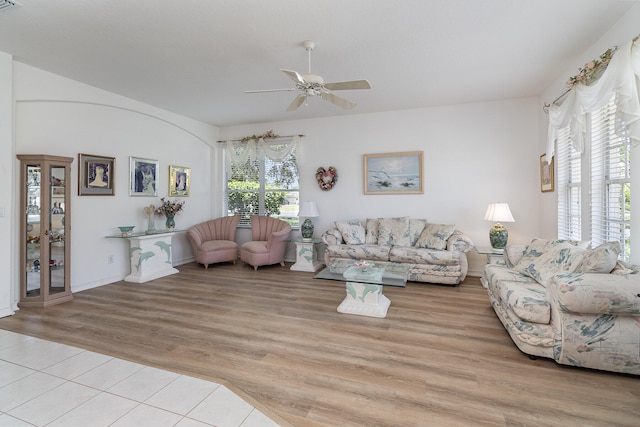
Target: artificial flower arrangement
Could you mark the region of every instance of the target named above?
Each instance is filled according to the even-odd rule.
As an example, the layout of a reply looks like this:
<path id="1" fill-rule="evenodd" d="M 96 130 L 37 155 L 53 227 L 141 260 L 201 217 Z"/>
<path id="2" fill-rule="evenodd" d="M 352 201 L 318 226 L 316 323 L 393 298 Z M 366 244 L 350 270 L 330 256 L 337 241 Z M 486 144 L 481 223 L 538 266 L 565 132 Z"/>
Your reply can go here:
<path id="1" fill-rule="evenodd" d="M 599 59 L 595 59 L 585 64 L 584 67 L 580 68 L 578 74 L 569 78 L 569 79 L 566 83 L 567 88 L 570 89 L 578 83 L 588 84 L 593 80 L 597 79 L 611 61 L 613 55 L 617 49 L 617 47 L 609 48 L 609 49 L 600 55 Z"/>
<path id="2" fill-rule="evenodd" d="M 256 140 L 268 138 L 278 138 L 279 136 L 272 131 L 274 130 L 270 130 L 261 135 L 256 135 L 246 136 L 240 139 L 241 142 L 247 142 L 251 140 Z"/>
<path id="3" fill-rule="evenodd" d="M 161 205 L 156 209 L 156 213 L 167 216 L 174 216 L 183 210 L 183 207 L 185 203 L 184 201 L 179 202 L 177 201 L 166 200 L 163 198 L 161 198 Z"/>

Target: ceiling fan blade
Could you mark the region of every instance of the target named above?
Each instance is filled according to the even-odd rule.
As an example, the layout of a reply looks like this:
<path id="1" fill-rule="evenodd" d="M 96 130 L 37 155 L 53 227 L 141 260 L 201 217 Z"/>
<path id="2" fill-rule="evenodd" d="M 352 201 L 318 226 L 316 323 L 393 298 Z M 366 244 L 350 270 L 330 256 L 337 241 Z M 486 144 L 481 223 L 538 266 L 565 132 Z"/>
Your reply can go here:
<path id="1" fill-rule="evenodd" d="M 326 89 L 333 90 L 346 90 L 367 89 L 371 89 L 370 83 L 366 80 L 356 80 L 352 81 L 336 82 L 329 83 L 325 83 L 324 86 Z"/>
<path id="2" fill-rule="evenodd" d="M 295 71 L 283 69 L 279 70 L 281 71 L 290 77 L 296 84 L 300 83 L 304 84 L 306 82 L 305 81 L 301 75 Z"/>
<path id="3" fill-rule="evenodd" d="M 244 93 L 257 93 L 274 92 L 289 91 L 293 91 L 298 90 L 295 88 L 288 88 L 284 89 L 276 89 L 258 90 L 254 90 L 244 91 Z"/>
<path id="4" fill-rule="evenodd" d="M 358 105 L 354 103 L 343 98 L 337 96 L 331 93 L 326 92 L 322 92 L 318 94 L 321 98 L 338 106 L 344 109 L 351 109 Z"/>
<path id="5" fill-rule="evenodd" d="M 305 94 L 299 94 L 288 107 L 286 110 L 288 112 L 297 110 L 305 101 L 307 97 Z"/>

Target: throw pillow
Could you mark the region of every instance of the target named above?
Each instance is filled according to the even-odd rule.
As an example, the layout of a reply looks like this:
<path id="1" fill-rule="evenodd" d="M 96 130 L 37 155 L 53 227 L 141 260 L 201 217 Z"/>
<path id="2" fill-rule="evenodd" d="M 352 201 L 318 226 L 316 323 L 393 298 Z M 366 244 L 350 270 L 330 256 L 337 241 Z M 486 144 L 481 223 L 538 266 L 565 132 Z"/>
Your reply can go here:
<path id="1" fill-rule="evenodd" d="M 416 243 L 427 223 L 427 221 L 422 219 L 409 219 L 409 232 L 410 246 L 415 246 Z"/>
<path id="2" fill-rule="evenodd" d="M 524 253 L 516 265 L 514 266 L 514 270 L 526 275 L 527 275 L 527 269 L 529 265 L 543 254 L 546 246 L 549 240 L 534 238 L 531 242 L 526 249 Z"/>
<path id="3" fill-rule="evenodd" d="M 343 239 L 346 244 L 365 244 L 365 230 L 361 223 L 355 219 L 351 221 L 336 221 L 335 224 L 338 229 L 342 235 Z"/>
<path id="4" fill-rule="evenodd" d="M 610 274 L 626 275 L 629 274 L 636 274 L 640 272 L 640 270 L 637 266 L 627 262 L 621 261 L 617 261 L 616 265 Z"/>
<path id="5" fill-rule="evenodd" d="M 606 242 L 595 248 L 586 252 L 578 266 L 575 272 L 580 273 L 598 273 L 609 274 L 616 266 L 618 257 L 621 251 L 620 242 Z"/>
<path id="6" fill-rule="evenodd" d="M 531 259 L 531 260 L 522 273 L 532 278 L 545 287 L 550 279 L 557 274 L 565 274 L 574 272 L 580 263 L 584 254 L 587 250 L 573 245 L 567 242 L 563 242 L 545 246 L 547 247 L 540 256 Z"/>
<path id="7" fill-rule="evenodd" d="M 378 244 L 378 219 L 366 219 L 366 230 L 365 243 L 374 245 Z"/>
<path id="8" fill-rule="evenodd" d="M 508 245 L 504 251 L 504 255 L 505 263 L 508 268 L 513 269 L 518 263 L 526 251 L 528 245 Z"/>
<path id="9" fill-rule="evenodd" d="M 447 246 L 447 241 L 453 233 L 455 229 L 455 225 L 433 224 L 427 224 L 422 232 L 415 245 L 417 248 L 425 248 L 439 250 L 445 250 Z"/>
<path id="10" fill-rule="evenodd" d="M 380 218 L 378 221 L 378 245 L 389 246 L 395 245 L 402 246 L 410 246 L 409 231 L 409 217 L 402 217 L 400 218 Z"/>
<path id="11" fill-rule="evenodd" d="M 534 278 L 535 273 L 531 272 L 531 264 L 535 264 L 537 259 L 545 253 L 558 246 L 562 247 L 571 246 L 580 249 L 585 249 L 590 245 L 590 241 L 584 241 L 554 240 L 549 241 L 545 239 L 534 238 L 527 247 L 525 252 L 517 263 L 513 268 L 516 271 Z M 574 265 L 576 262 L 575 256 L 576 257 L 578 252 L 574 252 L 574 257 L 571 261 Z"/>

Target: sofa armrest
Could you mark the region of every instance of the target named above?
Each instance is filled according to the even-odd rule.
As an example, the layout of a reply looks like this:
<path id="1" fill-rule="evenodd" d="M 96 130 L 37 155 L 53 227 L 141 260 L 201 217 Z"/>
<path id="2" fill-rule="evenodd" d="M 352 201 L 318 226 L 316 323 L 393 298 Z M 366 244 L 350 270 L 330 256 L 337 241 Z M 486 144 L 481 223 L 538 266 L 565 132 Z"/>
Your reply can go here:
<path id="1" fill-rule="evenodd" d="M 588 273 L 586 274 L 567 274 L 554 276 L 547 287 L 552 304 L 556 304 L 561 311 L 583 314 L 610 314 L 620 316 L 640 316 L 640 274 L 631 274 L 625 275 Z"/>
<path id="2" fill-rule="evenodd" d="M 454 250 L 466 253 L 473 249 L 473 243 L 469 237 L 460 231 L 456 230 L 452 234 L 447 241 L 447 250 L 451 251 Z"/>
<path id="3" fill-rule="evenodd" d="M 336 228 L 331 228 L 322 234 L 321 238 L 324 243 L 329 246 L 338 245 L 344 243 L 341 232 Z"/>

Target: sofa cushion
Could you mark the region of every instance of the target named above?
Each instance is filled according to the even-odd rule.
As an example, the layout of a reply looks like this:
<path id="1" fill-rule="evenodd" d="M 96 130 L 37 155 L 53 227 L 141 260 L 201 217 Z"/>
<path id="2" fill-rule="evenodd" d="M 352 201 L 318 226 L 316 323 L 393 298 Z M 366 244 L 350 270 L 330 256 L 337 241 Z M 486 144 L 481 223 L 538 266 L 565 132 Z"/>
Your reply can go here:
<path id="1" fill-rule="evenodd" d="M 461 253 L 457 251 L 447 251 L 413 247 L 393 246 L 389 253 L 389 260 L 393 262 L 422 264 L 443 265 L 456 265 L 460 264 L 461 257 Z"/>
<path id="2" fill-rule="evenodd" d="M 511 268 L 515 267 L 523 256 L 527 249 L 527 245 L 508 245 L 504 251 L 504 257 L 505 263 L 507 267 Z"/>
<path id="3" fill-rule="evenodd" d="M 423 219 L 409 219 L 409 240 L 410 238 L 409 246 L 415 246 L 416 243 L 427 223 L 427 221 Z"/>
<path id="4" fill-rule="evenodd" d="M 335 224 L 342 236 L 342 237 L 346 244 L 365 244 L 365 230 L 360 221 L 356 220 L 350 221 L 336 221 Z"/>
<path id="5" fill-rule="evenodd" d="M 331 258 L 349 258 L 357 260 L 389 261 L 389 256 L 390 246 L 370 245 L 362 244 L 364 245 L 329 245 L 326 249 L 326 254 Z"/>
<path id="6" fill-rule="evenodd" d="M 529 276 L 544 286 L 545 286 L 552 277 L 557 274 L 567 274 L 575 272 L 587 250 L 572 245 L 568 243 L 560 243 L 547 250 L 539 257 L 535 259 L 528 265 L 523 273 Z"/>
<path id="7" fill-rule="evenodd" d="M 366 219 L 366 227 L 365 244 L 378 244 L 378 219 Z"/>
<path id="8" fill-rule="evenodd" d="M 391 246 L 395 245 L 406 246 L 410 246 L 409 229 L 409 217 L 403 217 L 399 218 L 380 218 L 378 221 L 378 245 Z"/>
<path id="9" fill-rule="evenodd" d="M 573 273 L 579 265 L 590 242 L 580 242 L 564 240 L 555 240 L 547 241 L 543 239 L 533 239 L 526 251 L 520 260 L 513 268 L 517 272 L 524 274 L 532 278 L 542 285 L 546 285 L 550 278 L 557 274 L 562 274 Z"/>
<path id="10" fill-rule="evenodd" d="M 447 241 L 453 233 L 455 229 L 455 225 L 433 224 L 427 224 L 416 242 L 415 246 L 421 248 L 426 248 L 438 250 L 445 250 L 447 246 Z"/>
<path id="11" fill-rule="evenodd" d="M 607 242 L 602 244 L 594 249 L 585 251 L 578 266 L 575 270 L 576 273 L 598 273 L 609 274 L 616 266 L 618 257 L 621 251 L 620 243 L 616 241 L 617 242 Z"/>
<path id="12" fill-rule="evenodd" d="M 580 249 L 587 249 L 591 242 L 587 241 L 554 240 L 534 238 L 527 247 L 524 253 L 513 267 L 517 271 L 527 275 L 526 270 L 528 269 L 530 264 L 535 262 L 537 258 L 541 256 L 546 252 L 560 245 L 564 245 L 565 246 L 570 245 Z"/>
<path id="13" fill-rule="evenodd" d="M 531 322 L 543 324 L 548 324 L 550 320 L 550 308 L 547 298 L 547 292 L 544 287 L 530 278 L 504 266 L 496 265 L 488 265 L 485 269 L 485 273 L 488 279 L 489 293 L 504 307 L 506 311 L 512 311 L 520 319 L 527 322 Z"/>
<path id="14" fill-rule="evenodd" d="M 546 289 L 538 283 L 533 281 L 523 282 L 499 281 L 494 283 L 494 287 L 493 291 L 498 295 L 502 302 L 519 318 L 525 321 L 542 324 L 548 324 L 550 321 L 550 306 L 547 300 Z"/>

